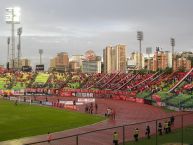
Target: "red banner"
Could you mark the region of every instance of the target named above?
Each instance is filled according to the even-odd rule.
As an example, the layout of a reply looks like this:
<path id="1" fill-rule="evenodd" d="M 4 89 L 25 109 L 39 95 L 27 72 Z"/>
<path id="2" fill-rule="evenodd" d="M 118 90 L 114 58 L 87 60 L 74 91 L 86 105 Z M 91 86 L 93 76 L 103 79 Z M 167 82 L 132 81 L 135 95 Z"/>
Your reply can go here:
<path id="1" fill-rule="evenodd" d="M 126 99 L 127 101 L 136 102 L 136 98 L 134 97 L 127 97 Z"/>
<path id="2" fill-rule="evenodd" d="M 144 99 L 142 98 L 136 98 L 136 102 L 139 103 L 145 104 L 144 103 Z"/>
<path id="3" fill-rule="evenodd" d="M 152 97 L 152 99 L 156 101 L 157 102 L 161 102 L 161 97 L 157 95 L 154 94 Z"/>

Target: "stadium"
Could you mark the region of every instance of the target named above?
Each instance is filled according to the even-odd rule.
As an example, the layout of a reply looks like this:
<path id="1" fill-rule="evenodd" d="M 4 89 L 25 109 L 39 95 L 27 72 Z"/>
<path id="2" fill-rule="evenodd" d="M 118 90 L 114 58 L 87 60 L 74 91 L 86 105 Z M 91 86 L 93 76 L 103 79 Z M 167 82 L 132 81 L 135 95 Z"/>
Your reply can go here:
<path id="1" fill-rule="evenodd" d="M 75 144 L 90 145 L 105 145 L 112 144 L 114 130 L 119 133 L 119 144 L 129 144 L 134 141 L 133 132 L 137 127 L 140 131 L 138 144 L 153 144 L 176 143 L 191 143 L 192 139 L 188 136 L 192 129 L 193 111 L 193 96 L 192 92 L 193 84 L 192 85 L 193 74 L 192 69 L 187 72 L 181 72 L 177 71 L 172 73 L 168 71 L 160 71 L 153 73 L 145 73 L 138 71 L 133 71 L 126 73 L 117 72 L 112 74 L 100 73 L 91 74 L 81 73 L 37 72 L 30 72 L 5 70 L 1 70 L 0 79 L 1 109 L 1 134 L 0 139 L 2 144 L 64 144 L 71 145 Z M 171 116 L 175 117 L 175 122 L 172 128 L 172 133 L 161 136 L 158 135 L 157 128 L 158 123 L 164 124 L 165 120 L 170 120 Z M 145 129 L 148 124 L 151 129 L 151 139 L 146 139 Z M 52 138 L 48 143 L 48 131 Z"/>
<path id="2" fill-rule="evenodd" d="M 146 1 L 140 0 L 58 0 L 22 0 L 0 0 L 0 47 L 1 51 L 0 56 L 0 145 L 193 145 L 193 47 L 192 43 L 193 37 L 192 20 L 193 14 L 193 1 L 151 0 Z"/>

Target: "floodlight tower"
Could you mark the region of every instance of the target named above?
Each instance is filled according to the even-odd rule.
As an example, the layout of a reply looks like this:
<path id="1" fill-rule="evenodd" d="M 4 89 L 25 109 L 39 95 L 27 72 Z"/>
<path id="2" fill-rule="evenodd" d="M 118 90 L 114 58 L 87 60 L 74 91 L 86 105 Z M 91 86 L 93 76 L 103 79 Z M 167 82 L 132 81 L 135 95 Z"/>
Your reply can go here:
<path id="1" fill-rule="evenodd" d="M 42 59 L 43 49 L 39 49 L 40 61 L 40 66 L 42 63 Z"/>
<path id="2" fill-rule="evenodd" d="M 174 70 L 174 56 L 175 58 L 174 54 L 175 40 L 174 38 L 171 38 L 170 41 L 172 48 L 172 67 Z"/>
<path id="3" fill-rule="evenodd" d="M 10 41 L 10 37 L 8 37 L 7 40 L 7 63 L 9 63 L 9 58 L 10 60 L 9 56 L 10 58 L 9 54 L 10 56 L 9 52 L 10 54 L 9 49 Z"/>
<path id="4" fill-rule="evenodd" d="M 18 47 L 17 45 L 18 53 L 18 70 L 20 68 L 20 64 L 21 50 L 21 37 L 22 31 L 22 27 L 21 27 L 17 29 L 18 41 Z"/>
<path id="5" fill-rule="evenodd" d="M 11 56 L 12 66 L 13 70 L 15 68 L 14 64 L 15 54 L 15 31 L 14 24 L 19 24 L 20 22 L 20 8 L 18 7 L 13 7 L 9 8 L 6 8 L 6 22 L 7 24 L 11 24 L 11 37 L 12 35 L 11 39 L 12 47 L 11 52 Z"/>
<path id="6" fill-rule="evenodd" d="M 139 69 L 142 69 L 142 56 L 141 52 L 142 50 L 141 46 L 141 42 L 143 39 L 143 32 L 141 31 L 137 31 L 137 40 L 139 40 L 139 56 L 140 54 L 139 59 L 139 64 L 138 65 Z"/>

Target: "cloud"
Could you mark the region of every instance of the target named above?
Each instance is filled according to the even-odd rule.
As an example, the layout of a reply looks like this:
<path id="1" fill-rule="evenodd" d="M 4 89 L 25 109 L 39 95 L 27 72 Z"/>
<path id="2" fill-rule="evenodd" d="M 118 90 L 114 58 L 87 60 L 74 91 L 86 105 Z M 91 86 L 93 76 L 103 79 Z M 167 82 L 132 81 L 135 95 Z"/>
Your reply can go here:
<path id="1" fill-rule="evenodd" d="M 115 45 L 119 43 L 127 44 L 128 48 L 128 53 L 138 49 L 138 42 L 136 38 L 136 31 L 141 29 L 144 33 L 144 40 L 142 43 L 143 51 L 147 47 L 154 47 L 159 46 L 166 50 L 170 50 L 170 44 L 169 40 L 171 36 L 176 38 L 176 50 L 180 51 L 183 50 L 188 50 L 193 48 L 192 39 L 193 41 L 193 32 L 192 28 L 193 18 L 193 8 L 192 10 L 193 0 L 187 0 L 184 1 L 180 0 L 128 0 L 75 0 L 29 0 L 25 1 L 17 0 L 1 0 L 0 11 L 0 48 L 1 52 L 0 57 L 0 63 L 5 63 L 7 51 L 6 39 L 11 33 L 11 26 L 6 24 L 4 21 L 5 8 L 16 5 L 21 7 L 22 13 L 21 25 L 16 25 L 15 29 L 22 26 L 23 28 L 22 41 L 22 56 L 32 59 L 32 63 L 36 64 L 38 60 L 38 49 L 44 49 L 45 63 L 48 65 L 50 57 L 61 51 L 65 51 L 69 53 L 69 55 L 76 54 L 82 54 L 89 49 L 93 49 L 98 55 L 102 55 L 102 49 L 108 45 Z"/>

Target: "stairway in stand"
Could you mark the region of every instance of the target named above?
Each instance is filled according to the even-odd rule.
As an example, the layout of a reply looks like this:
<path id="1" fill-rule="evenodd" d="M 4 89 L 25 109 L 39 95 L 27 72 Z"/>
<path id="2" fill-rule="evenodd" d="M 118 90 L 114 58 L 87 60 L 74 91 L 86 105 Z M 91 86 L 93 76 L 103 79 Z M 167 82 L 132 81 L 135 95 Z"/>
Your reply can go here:
<path id="1" fill-rule="evenodd" d="M 187 71 L 187 74 L 178 82 L 168 91 L 168 93 L 171 92 L 181 84 L 190 74 L 193 70 L 193 69 L 192 67 L 188 73 Z"/>

